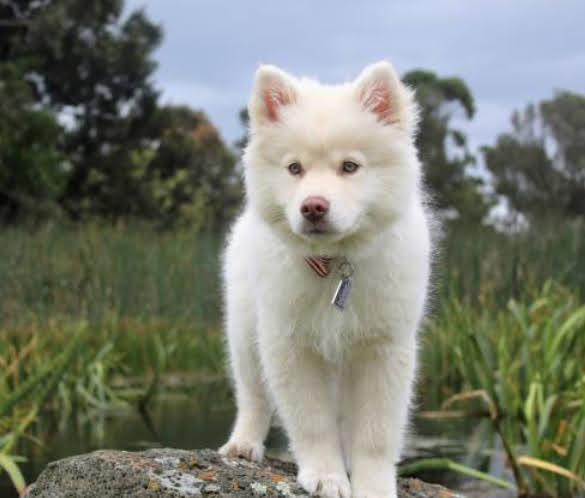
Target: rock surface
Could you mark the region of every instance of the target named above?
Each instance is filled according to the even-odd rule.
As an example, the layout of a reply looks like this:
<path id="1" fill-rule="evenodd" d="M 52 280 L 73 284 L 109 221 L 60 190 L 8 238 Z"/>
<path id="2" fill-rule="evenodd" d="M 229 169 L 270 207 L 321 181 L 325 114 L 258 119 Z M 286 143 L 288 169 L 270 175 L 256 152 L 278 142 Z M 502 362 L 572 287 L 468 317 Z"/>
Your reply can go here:
<path id="1" fill-rule="evenodd" d="M 154 498 L 215 497 L 304 497 L 308 496 L 295 481 L 296 468 L 294 464 L 268 458 L 260 465 L 243 460 L 221 457 L 217 452 L 210 450 L 189 451 L 172 449 L 154 449 L 138 453 L 121 451 L 103 450 L 50 463 L 23 495 L 27 498 L 37 497 L 50 498 L 91 498 L 150 497 Z M 416 479 L 399 479 L 399 498 L 456 498 L 455 494 L 440 486 L 426 484 Z"/>

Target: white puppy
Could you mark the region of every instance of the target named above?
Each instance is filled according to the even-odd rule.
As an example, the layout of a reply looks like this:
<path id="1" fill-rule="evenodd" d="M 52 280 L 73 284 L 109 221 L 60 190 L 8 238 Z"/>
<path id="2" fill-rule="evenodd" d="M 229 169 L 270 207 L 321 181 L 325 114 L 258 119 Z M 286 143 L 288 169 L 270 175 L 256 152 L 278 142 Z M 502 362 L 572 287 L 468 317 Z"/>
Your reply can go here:
<path id="1" fill-rule="evenodd" d="M 323 85 L 309 79 L 297 79 L 270 65 L 258 68 L 249 105 L 251 139 L 244 155 L 247 198 L 245 210 L 234 225 L 225 255 L 226 327 L 238 412 L 231 438 L 220 450 L 222 454 L 261 460 L 274 407 L 285 428 L 299 468 L 298 479 L 307 492 L 329 498 L 394 498 L 396 494 L 396 464 L 401 452 L 416 368 L 417 330 L 423 313 L 429 277 L 430 248 L 429 219 L 424 207 L 421 186 L 421 170 L 414 145 L 417 111 L 412 92 L 402 84 L 390 64 L 384 61 L 366 68 L 356 81 L 338 86 Z"/>

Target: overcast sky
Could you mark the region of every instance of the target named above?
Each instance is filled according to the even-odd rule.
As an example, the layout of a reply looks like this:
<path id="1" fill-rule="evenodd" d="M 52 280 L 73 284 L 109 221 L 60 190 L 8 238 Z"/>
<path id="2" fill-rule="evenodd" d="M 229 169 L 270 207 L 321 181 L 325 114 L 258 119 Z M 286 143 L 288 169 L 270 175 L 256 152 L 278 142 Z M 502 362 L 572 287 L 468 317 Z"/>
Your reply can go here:
<path id="1" fill-rule="evenodd" d="M 497 134 L 507 128 L 511 111 L 529 102 L 550 97 L 556 89 L 566 89 L 585 93 L 585 0 L 366 0 L 362 1 L 304 0 L 127 0 L 130 8 L 145 7 L 151 19 L 162 24 L 165 31 L 165 40 L 155 56 L 159 62 L 156 81 L 163 94 L 163 102 L 186 104 L 205 110 L 230 144 L 243 133 L 236 116 L 247 100 L 253 74 L 259 62 L 275 64 L 294 74 L 311 76 L 326 82 L 336 82 L 353 79 L 366 64 L 382 59 L 390 59 L 401 73 L 416 68 L 430 69 L 442 76 L 455 75 L 463 78 L 470 87 L 475 98 L 478 111 L 473 121 L 465 126 L 474 145 L 493 142 Z"/>

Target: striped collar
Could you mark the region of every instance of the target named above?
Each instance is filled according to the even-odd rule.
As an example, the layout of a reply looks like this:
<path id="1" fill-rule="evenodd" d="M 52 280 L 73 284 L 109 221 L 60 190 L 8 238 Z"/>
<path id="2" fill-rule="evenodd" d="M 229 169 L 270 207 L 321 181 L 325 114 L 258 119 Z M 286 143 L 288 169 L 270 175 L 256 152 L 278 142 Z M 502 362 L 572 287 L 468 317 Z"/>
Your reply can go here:
<path id="1" fill-rule="evenodd" d="M 331 263 L 334 258 L 327 256 L 308 256 L 304 258 L 309 267 L 320 277 L 324 278 L 328 276 L 331 272 Z"/>

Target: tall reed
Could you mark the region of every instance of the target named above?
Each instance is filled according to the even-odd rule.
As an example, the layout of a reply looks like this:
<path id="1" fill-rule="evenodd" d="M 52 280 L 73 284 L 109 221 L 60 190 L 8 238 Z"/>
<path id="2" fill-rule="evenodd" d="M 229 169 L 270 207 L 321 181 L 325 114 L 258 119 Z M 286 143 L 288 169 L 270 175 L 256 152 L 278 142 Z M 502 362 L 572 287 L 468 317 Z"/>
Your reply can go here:
<path id="1" fill-rule="evenodd" d="M 468 412 L 481 413 L 491 421 L 505 448 L 520 492 L 542 492 L 555 497 L 577 496 L 577 492 L 585 493 L 585 313 L 585 303 L 564 287 L 549 280 L 540 290 L 517 300 L 511 299 L 506 307 L 495 311 L 489 307 L 474 308 L 455 298 L 443 301 L 433 321 L 428 324 L 428 344 L 422 358 L 427 378 L 433 379 L 433 386 L 442 388 L 437 398 L 445 400 L 443 409 L 452 408 L 454 404 L 475 403 L 467 408 Z"/>

